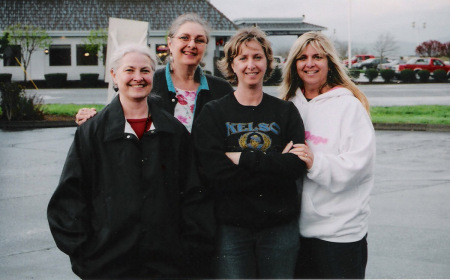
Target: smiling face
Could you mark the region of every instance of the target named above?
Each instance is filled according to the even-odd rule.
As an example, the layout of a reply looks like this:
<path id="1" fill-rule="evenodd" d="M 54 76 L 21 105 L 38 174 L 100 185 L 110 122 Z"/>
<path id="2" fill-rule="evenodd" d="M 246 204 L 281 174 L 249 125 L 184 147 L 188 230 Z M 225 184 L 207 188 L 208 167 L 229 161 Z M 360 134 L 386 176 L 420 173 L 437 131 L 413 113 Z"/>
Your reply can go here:
<path id="1" fill-rule="evenodd" d="M 182 24 L 177 31 L 173 36 L 168 38 L 168 45 L 173 58 L 173 63 L 178 64 L 186 65 L 195 66 L 199 65 L 203 57 L 206 48 L 207 42 L 207 36 L 204 28 L 201 24 L 193 22 L 187 22 Z"/>
<path id="2" fill-rule="evenodd" d="M 151 61 L 147 55 L 135 52 L 131 52 L 124 55 L 120 60 L 119 64 L 115 70 L 111 70 L 111 74 L 114 82 L 119 87 L 119 93 L 121 97 L 131 101 L 142 101 L 149 95 L 152 88 L 153 76 L 153 71 Z"/>
<path id="3" fill-rule="evenodd" d="M 309 43 L 304 50 L 297 59 L 296 64 L 297 72 L 300 78 L 303 82 L 305 87 L 315 87 L 319 88 L 326 83 L 327 79 L 328 70 L 329 70 L 327 57 L 321 54 Z"/>
<path id="4" fill-rule="evenodd" d="M 237 75 L 238 86 L 262 86 L 264 78 L 267 68 L 267 60 L 264 52 L 262 47 L 259 43 L 254 40 L 245 42 L 241 46 L 238 55 L 234 58 L 231 66 L 233 71 Z"/>

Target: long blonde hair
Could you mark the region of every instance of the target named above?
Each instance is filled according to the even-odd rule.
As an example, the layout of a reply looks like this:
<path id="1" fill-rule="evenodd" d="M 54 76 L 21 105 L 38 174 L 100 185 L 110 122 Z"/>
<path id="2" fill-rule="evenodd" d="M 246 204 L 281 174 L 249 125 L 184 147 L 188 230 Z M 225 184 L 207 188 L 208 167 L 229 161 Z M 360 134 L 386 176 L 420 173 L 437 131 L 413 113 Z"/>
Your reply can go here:
<path id="1" fill-rule="evenodd" d="M 296 62 L 305 49 L 310 44 L 322 55 L 327 57 L 329 72 L 326 83 L 320 88 L 320 90 L 326 85 L 331 87 L 340 86 L 349 89 L 353 94 L 362 104 L 370 116 L 370 107 L 367 98 L 364 94 L 355 84 L 351 79 L 346 68 L 345 68 L 338 55 L 332 43 L 326 36 L 319 32 L 307 32 L 299 37 L 292 46 L 283 69 L 283 80 L 280 88 L 281 94 L 281 98 L 285 100 L 289 100 L 295 96 L 297 89 L 303 89 L 304 85 L 297 72 Z"/>

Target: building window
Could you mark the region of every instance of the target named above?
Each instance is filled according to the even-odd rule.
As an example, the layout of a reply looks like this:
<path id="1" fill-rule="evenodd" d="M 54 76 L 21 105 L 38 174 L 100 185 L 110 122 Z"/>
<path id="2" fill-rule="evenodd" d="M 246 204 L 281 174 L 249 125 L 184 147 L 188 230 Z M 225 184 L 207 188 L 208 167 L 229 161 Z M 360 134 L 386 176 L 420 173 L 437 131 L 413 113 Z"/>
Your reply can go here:
<path id="1" fill-rule="evenodd" d="M 77 45 L 77 51 L 76 49 L 77 55 L 77 64 L 78 66 L 89 65 L 98 65 L 98 54 L 94 52 L 90 51 L 88 51 L 84 45 Z"/>
<path id="2" fill-rule="evenodd" d="M 20 62 L 21 60 L 21 49 L 19 45 L 10 45 L 5 48 L 3 60 L 3 66 L 19 66 L 19 64 L 16 59 L 17 58 Z"/>
<path id="3" fill-rule="evenodd" d="M 70 66 L 71 64 L 71 46 L 69 45 L 51 45 L 50 48 L 49 52 L 50 66 Z"/>
<path id="4" fill-rule="evenodd" d="M 158 65 L 163 65 L 167 63 L 167 61 L 166 60 L 169 54 L 169 49 L 167 44 L 156 44 L 156 54 L 158 62 Z"/>

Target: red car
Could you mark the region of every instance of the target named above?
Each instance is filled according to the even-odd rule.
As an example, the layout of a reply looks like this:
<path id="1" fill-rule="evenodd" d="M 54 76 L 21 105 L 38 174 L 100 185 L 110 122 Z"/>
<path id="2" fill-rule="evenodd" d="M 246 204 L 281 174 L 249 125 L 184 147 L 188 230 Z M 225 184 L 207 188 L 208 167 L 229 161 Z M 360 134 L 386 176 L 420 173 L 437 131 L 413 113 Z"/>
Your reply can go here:
<path id="1" fill-rule="evenodd" d="M 422 57 L 418 58 L 413 58 L 409 60 L 404 64 L 400 64 L 396 66 L 394 70 L 397 72 L 395 73 L 400 73 L 402 70 L 409 69 L 413 70 L 416 74 L 421 70 L 427 70 L 431 72 L 429 73 L 432 73 L 436 70 L 441 69 L 445 70 L 448 76 L 450 75 L 450 65 L 445 64 L 444 61 L 441 60 L 437 58 L 425 58 Z"/>

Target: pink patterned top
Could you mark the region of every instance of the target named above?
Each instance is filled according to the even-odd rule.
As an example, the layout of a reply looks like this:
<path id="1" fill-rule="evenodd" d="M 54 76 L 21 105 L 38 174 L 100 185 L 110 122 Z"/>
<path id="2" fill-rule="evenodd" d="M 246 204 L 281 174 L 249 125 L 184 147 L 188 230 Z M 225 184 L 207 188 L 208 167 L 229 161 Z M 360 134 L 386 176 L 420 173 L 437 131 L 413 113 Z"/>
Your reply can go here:
<path id="1" fill-rule="evenodd" d="M 186 128 L 190 133 L 192 129 L 193 119 L 193 115 L 195 104 L 196 95 L 196 91 L 180 90 L 182 89 L 175 88 L 176 92 L 176 96 L 178 100 L 178 102 L 175 107 L 174 114 L 175 118 L 177 118 Z"/>

